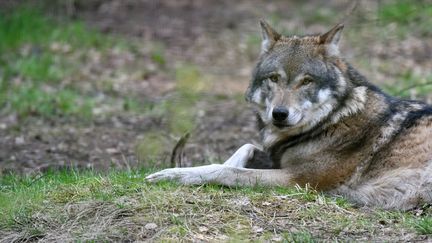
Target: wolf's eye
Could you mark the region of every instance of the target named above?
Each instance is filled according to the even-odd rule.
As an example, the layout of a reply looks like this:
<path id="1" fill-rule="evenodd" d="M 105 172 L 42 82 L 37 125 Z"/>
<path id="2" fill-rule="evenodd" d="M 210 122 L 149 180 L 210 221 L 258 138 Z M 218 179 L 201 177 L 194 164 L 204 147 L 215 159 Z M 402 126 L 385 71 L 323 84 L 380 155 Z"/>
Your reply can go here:
<path id="1" fill-rule="evenodd" d="M 270 81 L 276 83 L 279 81 L 279 75 L 273 75 L 269 77 Z"/>
<path id="2" fill-rule="evenodd" d="M 305 86 L 303 85 L 307 85 L 313 82 L 313 79 L 310 77 L 304 77 L 301 81 L 300 85 Z"/>

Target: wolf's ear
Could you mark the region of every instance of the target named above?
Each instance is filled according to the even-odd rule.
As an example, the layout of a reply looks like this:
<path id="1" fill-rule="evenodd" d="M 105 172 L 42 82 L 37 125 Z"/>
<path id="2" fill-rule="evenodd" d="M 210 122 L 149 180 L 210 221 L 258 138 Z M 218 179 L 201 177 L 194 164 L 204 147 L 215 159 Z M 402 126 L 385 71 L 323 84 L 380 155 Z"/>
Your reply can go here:
<path id="1" fill-rule="evenodd" d="M 269 51 L 274 44 L 281 36 L 281 35 L 274 30 L 268 23 L 263 20 L 260 20 L 260 24 L 262 33 L 262 35 L 261 54 Z"/>
<path id="2" fill-rule="evenodd" d="M 320 43 L 328 45 L 327 47 L 329 54 L 336 54 L 336 56 L 339 52 L 339 41 L 341 37 L 342 29 L 343 31 L 344 25 L 342 24 L 338 24 L 330 30 L 324 34 L 320 35 Z"/>

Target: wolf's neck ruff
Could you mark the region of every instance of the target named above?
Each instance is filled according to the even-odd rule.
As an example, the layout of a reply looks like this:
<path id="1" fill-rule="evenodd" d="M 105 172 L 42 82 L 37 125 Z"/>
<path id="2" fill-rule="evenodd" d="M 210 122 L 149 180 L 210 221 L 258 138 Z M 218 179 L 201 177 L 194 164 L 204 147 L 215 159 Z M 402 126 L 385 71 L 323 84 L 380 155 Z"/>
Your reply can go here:
<path id="1" fill-rule="evenodd" d="M 364 86 L 359 86 L 354 88 L 348 93 L 340 99 L 340 104 L 336 105 L 328 114 L 328 115 L 317 122 L 314 122 L 309 128 L 309 129 L 294 135 L 287 135 L 274 130 L 266 133 L 266 127 L 261 132 L 263 140 L 263 147 L 270 155 L 273 161 L 280 166 L 280 161 L 286 150 L 292 147 L 300 145 L 305 142 L 321 137 L 325 137 L 327 139 L 333 135 L 335 130 L 341 127 L 349 127 L 346 121 L 345 123 L 346 118 L 356 119 L 356 116 L 366 116 L 361 114 L 365 110 L 365 106 L 367 102 L 368 88 Z"/>
<path id="2" fill-rule="evenodd" d="M 287 148 L 301 142 L 303 140 L 312 138 L 326 131 L 327 128 L 338 123 L 346 117 L 353 116 L 362 111 L 365 107 L 367 96 L 368 87 L 378 91 L 379 89 L 366 81 L 362 76 L 357 73 L 356 75 L 350 75 L 347 73 L 348 69 L 342 72 L 337 65 L 332 63 L 332 66 L 337 74 L 337 87 L 335 92 L 341 93 L 332 103 L 326 103 L 320 106 L 316 107 L 316 110 L 321 112 L 315 112 L 316 116 L 301 127 L 295 128 L 291 130 L 281 131 L 272 127 L 270 123 L 266 126 L 262 125 L 262 119 L 258 117 L 257 121 L 260 125 L 257 126 L 261 131 L 263 146 L 270 151 L 276 150 L 279 151 L 282 143 L 284 148 Z M 336 63 L 342 63 L 345 67 L 350 65 L 340 60 Z M 361 78 L 358 80 L 351 80 L 352 77 Z"/>

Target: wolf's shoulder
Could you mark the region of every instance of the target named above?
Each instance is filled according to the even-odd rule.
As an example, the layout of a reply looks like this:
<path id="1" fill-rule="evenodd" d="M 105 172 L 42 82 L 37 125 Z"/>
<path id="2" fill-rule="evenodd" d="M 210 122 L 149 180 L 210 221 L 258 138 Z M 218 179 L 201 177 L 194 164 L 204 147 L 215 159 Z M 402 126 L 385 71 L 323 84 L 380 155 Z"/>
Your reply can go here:
<path id="1" fill-rule="evenodd" d="M 397 100 L 391 107 L 393 114 L 403 114 L 405 118 L 403 123 L 401 125 L 405 130 L 413 126 L 418 125 L 423 122 L 423 125 L 430 126 L 432 127 L 432 106 L 424 102 L 415 100 Z M 424 121 L 428 122 L 425 125 Z"/>

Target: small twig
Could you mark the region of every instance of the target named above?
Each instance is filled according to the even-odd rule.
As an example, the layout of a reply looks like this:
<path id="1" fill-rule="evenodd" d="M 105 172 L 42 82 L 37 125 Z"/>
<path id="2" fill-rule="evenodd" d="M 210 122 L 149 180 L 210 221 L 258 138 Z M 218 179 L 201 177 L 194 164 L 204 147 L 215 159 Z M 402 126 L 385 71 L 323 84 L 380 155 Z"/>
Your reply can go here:
<path id="1" fill-rule="evenodd" d="M 398 96 L 409 90 L 419 87 L 428 86 L 428 85 L 432 85 L 432 81 L 430 82 L 422 83 L 418 84 L 414 84 L 404 88 L 397 93 L 396 95 L 398 95 Z"/>
<path id="2" fill-rule="evenodd" d="M 125 155 L 123 154 L 125 153 L 121 153 L 123 161 L 125 165 L 128 172 L 131 172 L 131 167 Z"/>
<path id="3" fill-rule="evenodd" d="M 33 184 L 40 180 L 48 175 L 49 174 L 45 173 L 43 174 L 42 174 L 36 178 L 31 181 L 27 186 L 28 187 L 32 186 Z"/>
<path id="4" fill-rule="evenodd" d="M 175 146 L 172 152 L 170 161 L 171 163 L 171 168 L 178 167 L 182 167 L 182 163 L 183 151 L 185 145 L 190 136 L 190 135 L 188 132 L 181 137 Z"/>

